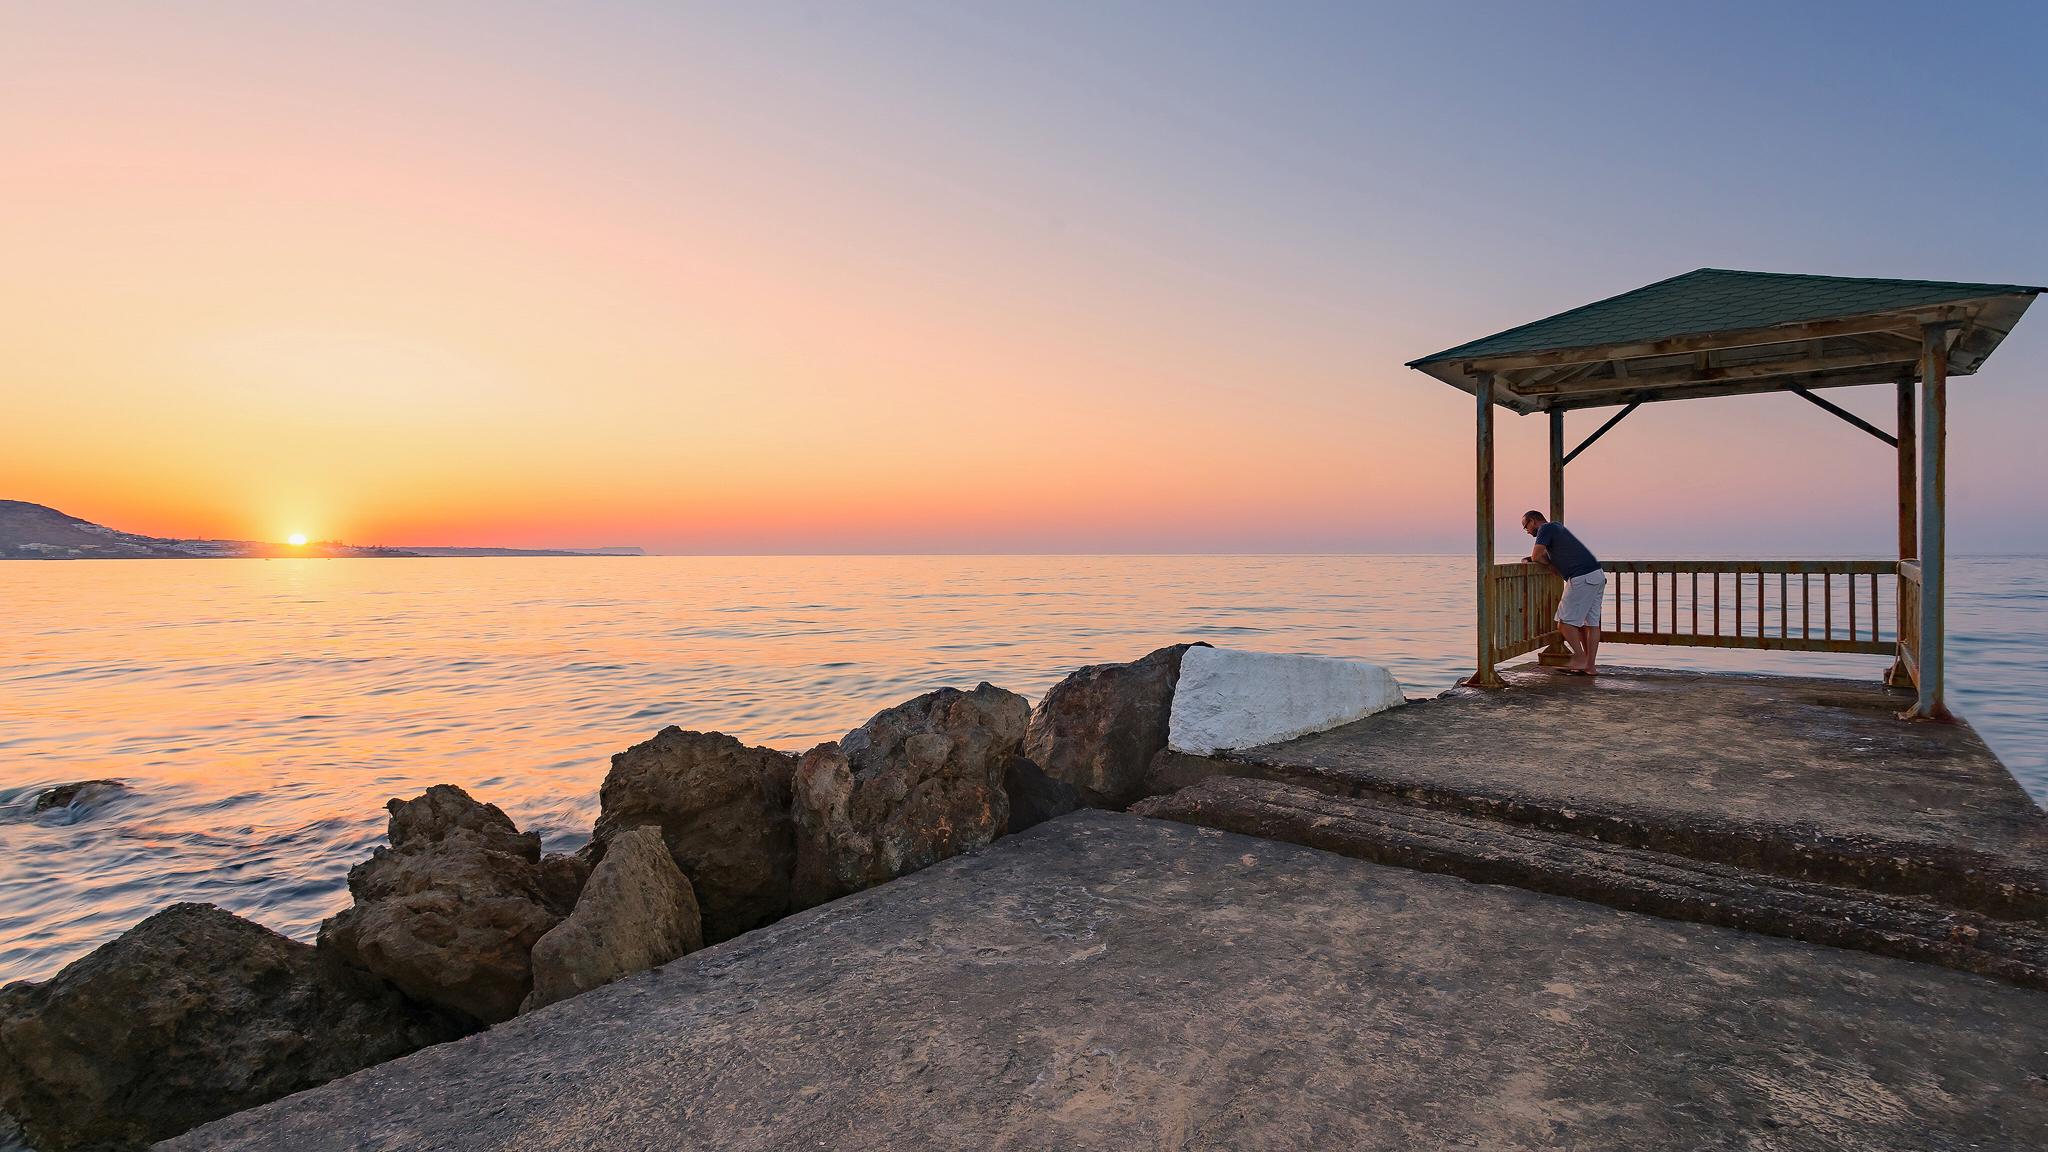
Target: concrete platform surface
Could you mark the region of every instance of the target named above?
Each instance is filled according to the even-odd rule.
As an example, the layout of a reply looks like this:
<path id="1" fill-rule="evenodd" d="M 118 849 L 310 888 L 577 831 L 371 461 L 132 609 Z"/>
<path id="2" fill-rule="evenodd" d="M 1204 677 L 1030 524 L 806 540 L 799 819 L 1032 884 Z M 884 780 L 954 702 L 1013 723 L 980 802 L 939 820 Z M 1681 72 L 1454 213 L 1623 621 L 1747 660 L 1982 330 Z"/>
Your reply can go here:
<path id="1" fill-rule="evenodd" d="M 1912 724 L 1893 718 L 1911 698 L 1872 682 L 1778 676 L 1614 668 L 1591 680 L 1525 664 L 1505 672 L 1505 691 L 1462 690 L 1299 739 L 1216 757 L 1342 795 L 1374 791 L 1405 800 L 1789 875 L 1934 896 L 1988 914 L 2034 919 L 2048 917 L 2048 818 L 1967 724 Z"/>
<path id="2" fill-rule="evenodd" d="M 2037 1147 L 2048 1126 L 2048 995 L 1940 968 L 1628 913 L 1557 897 L 1370 864 L 1311 849 L 1123 814 L 1081 812 L 506 1024 L 210 1125 L 164 1145 L 172 1149 L 1144 1149 L 1644 1149 L 2012 1149 Z"/>

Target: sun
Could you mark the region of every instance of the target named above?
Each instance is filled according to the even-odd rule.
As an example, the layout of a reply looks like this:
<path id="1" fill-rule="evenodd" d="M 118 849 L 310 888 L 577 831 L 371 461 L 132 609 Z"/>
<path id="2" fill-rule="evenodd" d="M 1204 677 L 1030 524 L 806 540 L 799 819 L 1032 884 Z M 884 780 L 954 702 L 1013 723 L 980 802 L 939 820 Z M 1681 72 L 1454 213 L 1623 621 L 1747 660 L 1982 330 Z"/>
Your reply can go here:
<path id="1" fill-rule="evenodd" d="M 288 535 L 286 542 L 291 546 L 296 547 L 302 547 L 308 543 L 308 538 L 306 534 L 301 532 L 296 532 Z"/>

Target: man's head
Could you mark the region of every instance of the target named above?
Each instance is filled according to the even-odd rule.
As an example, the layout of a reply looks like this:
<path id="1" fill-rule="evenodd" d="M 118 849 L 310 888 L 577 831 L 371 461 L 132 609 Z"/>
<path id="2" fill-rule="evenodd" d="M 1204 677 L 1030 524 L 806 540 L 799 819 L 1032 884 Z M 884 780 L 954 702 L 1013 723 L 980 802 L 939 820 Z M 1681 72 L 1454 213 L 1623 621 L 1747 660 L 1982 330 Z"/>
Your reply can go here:
<path id="1" fill-rule="evenodd" d="M 1531 510 L 1524 513 L 1522 520 L 1522 526 L 1529 535 L 1534 536 L 1538 533 L 1547 520 L 1542 512 Z"/>

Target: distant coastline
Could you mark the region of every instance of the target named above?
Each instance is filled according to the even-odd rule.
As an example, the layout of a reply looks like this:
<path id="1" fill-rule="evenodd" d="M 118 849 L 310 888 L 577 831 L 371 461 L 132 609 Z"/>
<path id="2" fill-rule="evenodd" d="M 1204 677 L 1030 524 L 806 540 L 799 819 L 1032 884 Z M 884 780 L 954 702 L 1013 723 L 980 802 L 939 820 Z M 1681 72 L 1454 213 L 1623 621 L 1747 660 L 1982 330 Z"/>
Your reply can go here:
<path id="1" fill-rule="evenodd" d="M 66 514 L 48 506 L 17 500 L 0 500 L 0 560 L 283 558 L 377 558 L 642 556 L 645 550 L 636 546 L 615 546 L 585 549 L 539 549 L 447 546 L 396 548 L 317 541 L 299 545 L 248 540 L 160 538 L 125 532 Z"/>

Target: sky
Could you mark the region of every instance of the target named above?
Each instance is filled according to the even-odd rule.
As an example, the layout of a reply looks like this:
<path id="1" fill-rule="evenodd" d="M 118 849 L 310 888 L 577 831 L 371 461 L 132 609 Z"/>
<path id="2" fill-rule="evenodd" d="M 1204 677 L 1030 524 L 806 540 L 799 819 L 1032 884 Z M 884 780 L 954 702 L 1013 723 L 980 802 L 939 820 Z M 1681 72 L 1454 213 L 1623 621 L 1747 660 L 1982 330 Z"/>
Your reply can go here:
<path id="1" fill-rule="evenodd" d="M 1458 552 L 1471 547 L 1471 400 L 1401 365 L 1417 356 L 1697 267 L 2048 284 L 2048 6 L 1980 4 L 1931 21 L 1921 5 L 1112 3 L 50 4 L 0 0 L 0 494 L 151 535 L 281 539 L 293 532 L 363 544 L 640 545 L 659 552 Z M 1883 554 L 1895 537 L 1891 450 L 1792 396 L 1646 405 L 1570 468 L 1569 521 L 1607 555 Z M 2048 309 L 2036 308 L 1979 374 L 1952 384 L 1951 547 L 1960 552 L 2048 552 Z M 1502 548 L 1515 548 L 1514 513 L 1545 503 L 1544 418 L 1501 414 Z M 1830 393 L 1888 427 L 1889 389 Z M 1605 416 L 1573 415 L 1574 440 Z"/>

